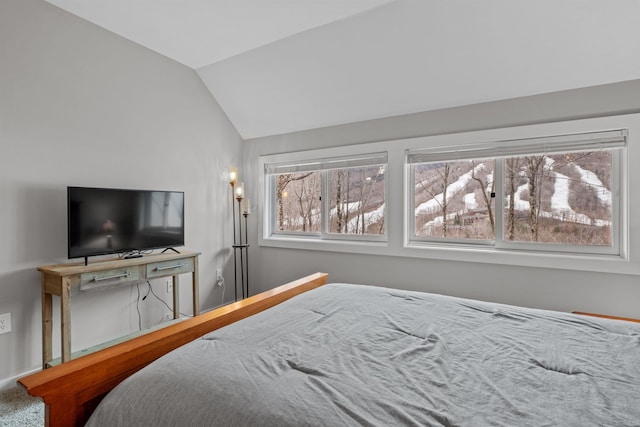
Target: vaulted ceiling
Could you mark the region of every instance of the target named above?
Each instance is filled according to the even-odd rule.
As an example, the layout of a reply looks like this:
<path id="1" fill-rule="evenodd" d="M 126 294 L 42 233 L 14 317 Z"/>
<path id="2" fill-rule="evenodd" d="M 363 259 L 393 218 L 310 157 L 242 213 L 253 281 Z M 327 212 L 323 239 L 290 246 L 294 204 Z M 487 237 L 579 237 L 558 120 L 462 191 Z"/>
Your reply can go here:
<path id="1" fill-rule="evenodd" d="M 138 0 L 46 0 L 55 5 L 196 70 L 244 139 L 430 110 L 616 82 L 640 78 L 640 1 L 634 0 Z"/>

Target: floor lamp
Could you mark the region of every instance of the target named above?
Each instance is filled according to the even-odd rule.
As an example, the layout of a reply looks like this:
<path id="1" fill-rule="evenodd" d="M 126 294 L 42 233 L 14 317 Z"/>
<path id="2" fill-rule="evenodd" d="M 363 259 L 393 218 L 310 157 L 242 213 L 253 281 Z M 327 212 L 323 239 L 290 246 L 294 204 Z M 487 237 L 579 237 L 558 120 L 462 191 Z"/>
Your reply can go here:
<path id="1" fill-rule="evenodd" d="M 233 234 L 234 279 L 234 284 L 235 300 L 238 301 L 238 268 L 240 271 L 241 283 L 241 295 L 243 299 L 249 296 L 248 257 L 248 237 L 247 218 L 250 213 L 250 204 L 248 199 L 244 195 L 244 184 L 238 181 L 238 176 L 237 169 L 231 167 L 229 176 L 232 193 L 232 208 Z M 237 202 L 238 208 L 237 223 L 236 218 L 234 198 Z M 243 228 L 242 219 L 244 216 L 244 239 L 243 236 Z M 240 262 L 238 265 L 238 258 Z"/>

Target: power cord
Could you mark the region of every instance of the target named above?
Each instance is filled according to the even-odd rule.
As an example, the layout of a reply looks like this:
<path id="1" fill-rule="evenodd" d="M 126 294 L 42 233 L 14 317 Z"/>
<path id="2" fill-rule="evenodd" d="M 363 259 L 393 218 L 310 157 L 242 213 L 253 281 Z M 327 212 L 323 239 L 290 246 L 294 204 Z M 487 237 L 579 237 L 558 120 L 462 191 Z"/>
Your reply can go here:
<path id="1" fill-rule="evenodd" d="M 148 250 L 135 250 L 120 252 L 117 253 L 117 256 L 119 259 L 134 258 L 140 257 L 144 255 L 148 255 L 153 253 L 153 252 L 152 248 Z"/>
<path id="2" fill-rule="evenodd" d="M 149 292 L 157 299 L 165 305 L 170 312 L 173 312 L 173 309 L 168 305 L 166 301 L 165 301 L 161 298 L 154 292 L 152 287 L 149 281 L 147 281 L 149 291 L 148 289 L 147 296 Z M 179 313 L 181 316 L 188 317 L 193 317 L 181 312 Z"/>
<path id="3" fill-rule="evenodd" d="M 146 293 L 141 299 L 140 285 L 138 282 L 136 285 L 137 294 L 136 305 L 136 309 L 138 317 L 138 323 L 139 331 L 142 331 L 142 327 L 141 314 L 139 305 L 141 300 L 143 301 L 151 294 L 157 299 L 164 304 L 167 309 L 168 309 L 170 313 L 173 313 L 173 309 L 161 298 L 154 292 L 152 287 L 149 281 L 146 281 L 148 288 Z M 179 315 L 186 317 L 193 317 L 184 313 L 180 312 Z M 224 294 L 224 288 L 223 290 L 223 296 Z"/>
<path id="4" fill-rule="evenodd" d="M 150 289 L 148 289 L 146 294 L 145 295 L 142 299 L 143 302 L 148 296 L 151 290 L 151 287 L 148 288 Z"/>
<path id="5" fill-rule="evenodd" d="M 138 320 L 139 330 L 140 332 L 142 330 L 141 323 L 141 315 L 139 307 L 140 298 L 140 294 L 139 283 L 136 283 L 137 294 L 136 307 L 137 312 L 138 316 Z"/>

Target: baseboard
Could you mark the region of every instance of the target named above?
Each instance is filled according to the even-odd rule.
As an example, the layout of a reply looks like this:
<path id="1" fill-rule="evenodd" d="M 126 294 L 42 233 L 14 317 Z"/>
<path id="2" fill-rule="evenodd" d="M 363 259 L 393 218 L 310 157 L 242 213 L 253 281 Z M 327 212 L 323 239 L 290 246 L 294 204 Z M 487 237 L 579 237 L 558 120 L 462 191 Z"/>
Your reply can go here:
<path id="1" fill-rule="evenodd" d="M 38 372 L 42 370 L 38 368 L 27 372 L 25 372 L 16 376 L 4 379 L 0 379 L 0 392 L 8 390 L 17 387 L 17 383 L 18 379 L 36 372 Z"/>

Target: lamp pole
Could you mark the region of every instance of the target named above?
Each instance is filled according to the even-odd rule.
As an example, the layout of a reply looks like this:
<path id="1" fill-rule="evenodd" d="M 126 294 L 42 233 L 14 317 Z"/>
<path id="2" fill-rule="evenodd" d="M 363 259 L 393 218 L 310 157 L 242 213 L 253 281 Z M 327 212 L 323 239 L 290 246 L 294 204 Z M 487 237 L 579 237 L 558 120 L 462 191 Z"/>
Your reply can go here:
<path id="1" fill-rule="evenodd" d="M 249 291 L 249 279 L 248 256 L 248 250 L 249 246 L 248 241 L 248 225 L 247 221 L 250 213 L 250 200 L 246 197 L 242 202 L 242 215 L 244 216 L 245 228 L 245 237 L 244 246 L 246 253 L 245 252 L 246 262 L 246 294 L 248 298 L 250 296 Z"/>
<path id="2" fill-rule="evenodd" d="M 236 250 L 235 248 L 237 244 L 236 234 L 235 217 L 235 207 L 234 203 L 235 193 L 235 184 L 238 178 L 238 173 L 236 167 L 231 167 L 229 171 L 229 178 L 231 189 L 231 196 L 233 231 L 233 241 L 234 273 L 234 300 L 237 301 L 237 267 Z"/>
<path id="3" fill-rule="evenodd" d="M 239 231 L 240 245 L 238 245 L 240 250 L 241 275 L 241 279 L 242 297 L 244 300 L 245 296 L 244 264 L 243 253 L 245 247 L 243 243 L 242 232 L 242 217 L 241 206 L 242 198 L 236 197 L 238 204 L 238 215 Z M 246 229 L 245 232 L 246 235 Z"/>

